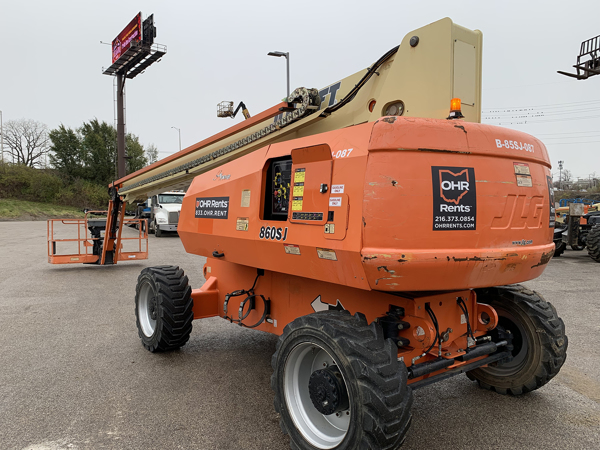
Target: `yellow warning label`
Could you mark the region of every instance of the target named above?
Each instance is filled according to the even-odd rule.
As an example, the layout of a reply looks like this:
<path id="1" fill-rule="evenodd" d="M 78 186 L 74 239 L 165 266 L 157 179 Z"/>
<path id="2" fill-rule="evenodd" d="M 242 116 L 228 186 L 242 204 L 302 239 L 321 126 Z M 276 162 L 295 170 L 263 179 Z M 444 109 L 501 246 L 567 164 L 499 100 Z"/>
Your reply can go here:
<path id="1" fill-rule="evenodd" d="M 301 211 L 303 207 L 303 200 L 293 200 L 292 203 L 292 211 Z"/>
<path id="2" fill-rule="evenodd" d="M 296 171 L 294 175 L 294 183 L 303 183 L 305 180 L 305 171 Z"/>
<path id="3" fill-rule="evenodd" d="M 237 218 L 236 226 L 236 230 L 239 231 L 248 231 L 248 228 L 249 222 L 248 218 Z"/>
<path id="4" fill-rule="evenodd" d="M 302 184 L 298 184 L 300 185 L 294 185 L 293 192 L 293 196 L 303 196 L 304 192 L 304 185 Z"/>

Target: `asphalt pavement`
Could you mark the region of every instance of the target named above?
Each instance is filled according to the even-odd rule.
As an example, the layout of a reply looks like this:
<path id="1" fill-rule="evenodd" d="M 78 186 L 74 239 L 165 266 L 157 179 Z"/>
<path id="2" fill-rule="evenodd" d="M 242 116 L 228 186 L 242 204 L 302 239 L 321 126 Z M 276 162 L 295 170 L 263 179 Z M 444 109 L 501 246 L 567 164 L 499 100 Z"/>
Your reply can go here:
<path id="1" fill-rule="evenodd" d="M 47 262 L 45 222 L 0 222 L 0 449 L 60 450 L 64 449 L 289 449 L 289 440 L 281 433 L 269 381 L 271 374 L 270 360 L 278 337 L 238 327 L 216 317 L 195 322 L 189 343 L 179 351 L 154 355 L 142 348 L 135 325 L 134 302 L 136 279 L 143 267 L 162 264 L 180 265 L 186 272 L 193 288 L 201 287 L 204 258 L 186 254 L 177 235 L 160 238 L 150 237 L 150 258 L 144 261 L 119 263 L 115 266 L 51 265 Z M 541 278 L 525 283 L 555 305 L 566 326 L 569 343 L 567 361 L 555 379 L 538 391 L 519 397 L 503 396 L 480 389 L 464 375 L 415 391 L 412 426 L 403 449 L 600 449 L 600 267 L 583 252 L 567 250 L 563 256 L 553 259 Z"/>

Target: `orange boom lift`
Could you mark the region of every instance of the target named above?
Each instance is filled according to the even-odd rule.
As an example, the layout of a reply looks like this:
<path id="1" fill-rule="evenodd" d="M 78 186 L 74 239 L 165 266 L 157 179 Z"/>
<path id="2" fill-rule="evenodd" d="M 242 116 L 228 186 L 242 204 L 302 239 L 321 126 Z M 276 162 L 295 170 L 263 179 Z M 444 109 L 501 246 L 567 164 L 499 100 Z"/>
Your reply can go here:
<path id="1" fill-rule="evenodd" d="M 279 335 L 271 383 L 283 431 L 290 435 L 292 449 L 395 449 L 403 442 L 410 423 L 413 390 L 464 372 L 484 389 L 517 396 L 541 387 L 555 376 L 566 359 L 567 340 L 564 325 L 552 305 L 536 293 L 518 284 L 541 275 L 553 253 L 554 216 L 549 158 L 544 144 L 526 133 L 480 124 L 481 60 L 482 35 L 444 19 L 409 33 L 402 42 L 367 69 L 322 89 L 296 89 L 285 102 L 115 183 L 124 201 L 140 200 L 166 189 L 187 188 L 178 228 L 185 251 L 206 257 L 204 287 L 192 291 L 182 269 L 174 266 L 148 267 L 140 273 L 136 290 L 136 320 L 142 344 L 152 352 L 176 349 L 188 342 L 194 319 L 219 316 L 237 325 Z"/>

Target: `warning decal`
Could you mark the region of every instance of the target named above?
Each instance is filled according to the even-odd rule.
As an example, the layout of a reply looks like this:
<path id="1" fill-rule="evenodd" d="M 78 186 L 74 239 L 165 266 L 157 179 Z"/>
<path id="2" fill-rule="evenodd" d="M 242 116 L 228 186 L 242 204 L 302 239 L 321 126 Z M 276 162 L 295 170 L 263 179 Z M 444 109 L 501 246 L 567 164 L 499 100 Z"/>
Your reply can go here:
<path id="1" fill-rule="evenodd" d="M 303 207 L 303 197 L 293 197 L 292 204 L 292 211 L 302 211 Z"/>
<path id="2" fill-rule="evenodd" d="M 325 259 L 335 261 L 337 261 L 337 256 L 335 250 L 330 249 L 318 248 L 317 249 L 317 253 L 319 258 L 321 259 Z"/>
<path id="3" fill-rule="evenodd" d="M 237 218 L 236 225 L 236 230 L 239 231 L 248 231 L 249 223 L 249 219 L 247 218 Z"/>
<path id="4" fill-rule="evenodd" d="M 298 245 L 288 244 L 284 244 L 284 249 L 286 254 L 299 255 L 301 255 L 300 247 Z"/>
<path id="5" fill-rule="evenodd" d="M 522 187 L 533 187 L 532 180 L 529 165 L 525 163 L 520 163 L 514 162 L 514 168 L 517 184 L 517 186 Z"/>
<path id="6" fill-rule="evenodd" d="M 296 169 L 295 170 L 294 179 L 294 183 L 303 183 L 305 180 L 305 168 L 298 168 Z"/>
<path id="7" fill-rule="evenodd" d="M 329 206 L 332 207 L 340 207 L 342 204 L 342 198 L 340 197 L 330 197 L 329 200 Z"/>
<path id="8" fill-rule="evenodd" d="M 242 192 L 241 203 L 241 207 L 248 207 L 250 206 L 251 190 L 243 190 Z"/>
<path id="9" fill-rule="evenodd" d="M 474 168 L 432 166 L 433 206 L 433 231 L 458 230 L 476 230 L 476 217 L 477 201 Z"/>
<path id="10" fill-rule="evenodd" d="M 298 196 L 302 197 L 304 194 L 304 183 L 295 183 L 293 189 L 293 196 Z"/>

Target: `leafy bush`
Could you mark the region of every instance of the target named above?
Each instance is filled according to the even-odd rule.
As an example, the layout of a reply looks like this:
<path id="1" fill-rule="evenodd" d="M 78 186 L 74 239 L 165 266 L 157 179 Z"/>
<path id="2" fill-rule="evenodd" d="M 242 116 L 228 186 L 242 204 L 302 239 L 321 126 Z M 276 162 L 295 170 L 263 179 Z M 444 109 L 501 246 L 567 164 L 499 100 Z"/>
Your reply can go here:
<path id="1" fill-rule="evenodd" d="M 55 198 L 56 203 L 67 206 L 73 206 L 85 209 L 91 209 L 106 210 L 109 199 L 108 192 L 108 188 L 81 179 L 77 179 L 71 184 L 67 185 L 60 189 Z"/>
<path id="2" fill-rule="evenodd" d="M 26 195 L 25 192 L 29 190 L 31 177 L 31 173 L 34 169 L 28 167 L 23 165 L 12 165 L 5 163 L 0 163 L 0 197 L 7 198 L 14 198 L 20 196 Z"/>
<path id="3" fill-rule="evenodd" d="M 56 196 L 63 184 L 62 180 L 57 176 L 48 172 L 34 169 L 34 171 L 39 172 L 30 178 L 29 182 L 28 193 L 30 198 L 35 201 L 50 203 L 55 201 Z"/>
<path id="4" fill-rule="evenodd" d="M 52 203 L 84 209 L 106 209 L 109 199 L 106 186 L 98 185 L 86 180 L 78 179 L 70 181 L 58 175 L 55 170 L 47 169 L 36 169 L 22 165 L 5 164 L 0 162 L 0 198 L 8 198 L 38 202 Z"/>

